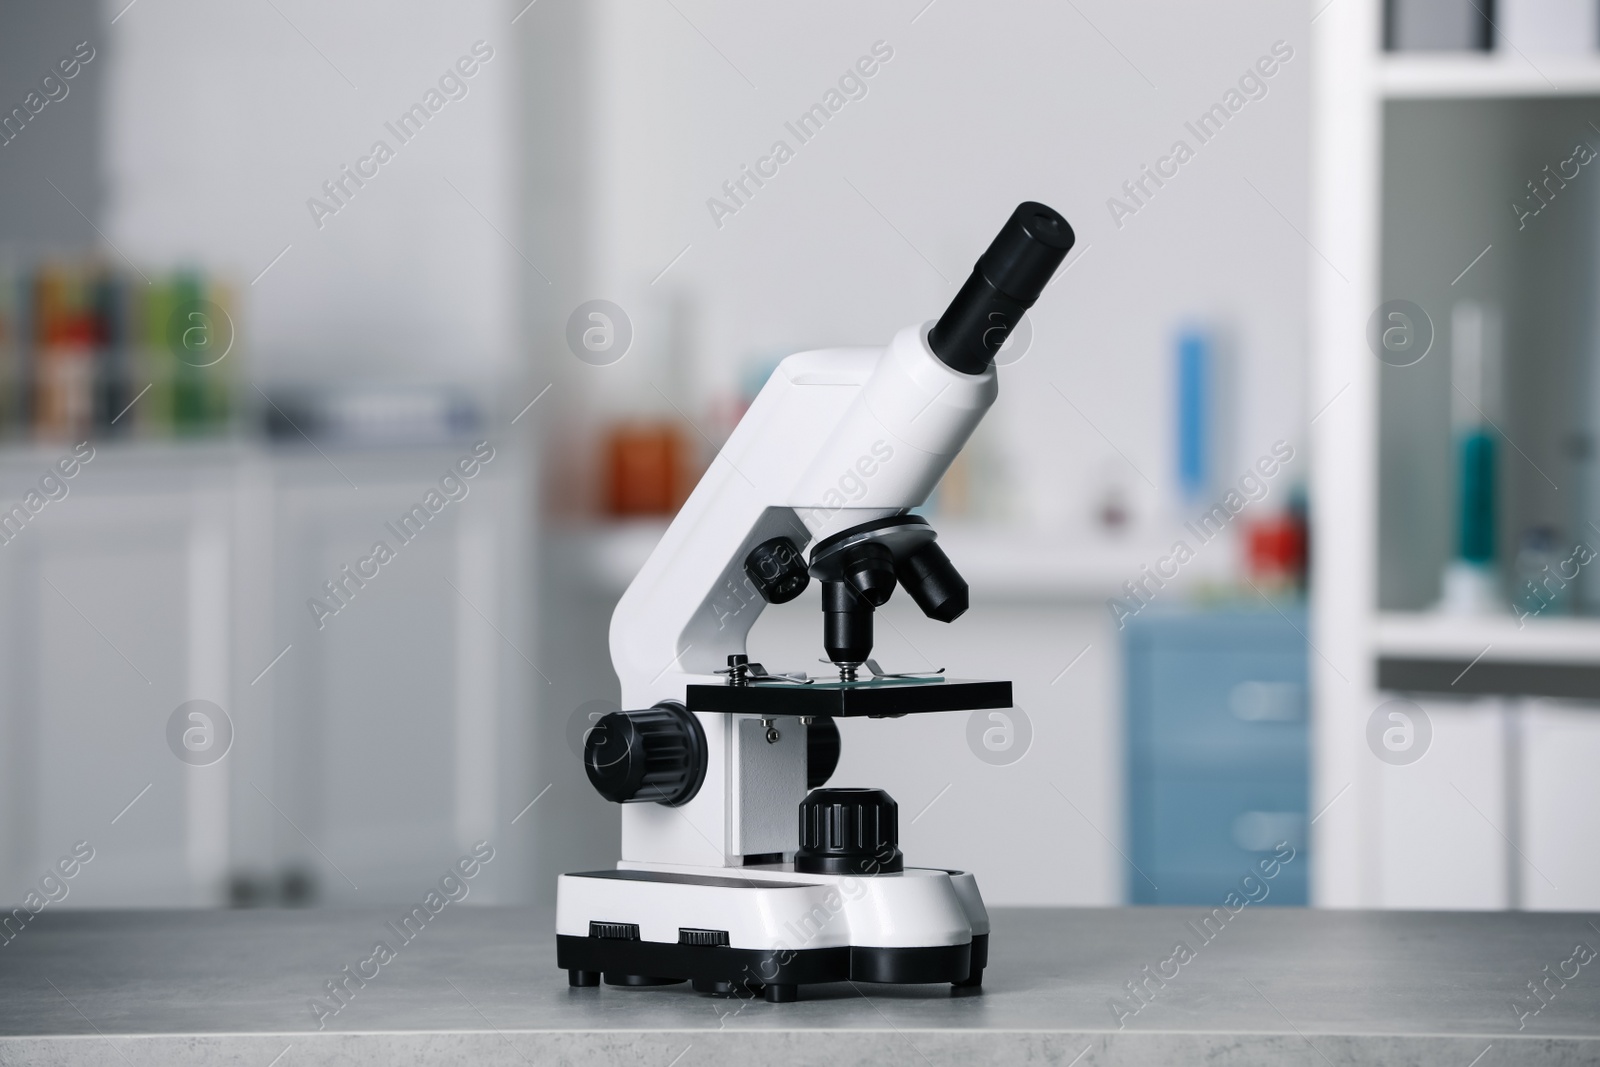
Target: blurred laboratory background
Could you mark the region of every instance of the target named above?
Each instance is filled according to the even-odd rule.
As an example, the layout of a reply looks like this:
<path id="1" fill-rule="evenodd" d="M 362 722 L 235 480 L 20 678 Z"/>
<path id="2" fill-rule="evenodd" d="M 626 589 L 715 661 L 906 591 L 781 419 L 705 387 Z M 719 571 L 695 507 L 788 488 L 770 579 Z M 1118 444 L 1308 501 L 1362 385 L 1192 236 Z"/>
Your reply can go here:
<path id="1" fill-rule="evenodd" d="M 778 360 L 811 347 L 884 344 L 900 326 L 936 318 L 1017 202 L 1043 200 L 1073 222 L 1079 242 L 1001 358 L 999 402 L 924 508 L 972 589 L 972 610 L 946 627 L 897 597 L 881 612 L 876 657 L 886 669 L 1014 679 L 1015 710 L 845 722 L 836 785 L 881 786 L 896 798 L 909 863 L 974 870 L 991 905 L 1219 904 L 1261 857 L 1293 849 L 1265 904 L 1416 908 L 1600 908 L 1600 481 L 1596 469 L 1600 176 L 1600 2 L 1437 0 L 1045 2 L 742 5 L 720 0 L 465 0 L 461 2 L 64 0 L 0 6 L 0 716 L 0 892 L 18 902 L 80 841 L 94 850 L 56 906 L 303 907 L 410 900 L 476 840 L 496 850 L 471 892 L 479 903 L 553 903 L 556 875 L 616 862 L 619 813 L 587 784 L 579 756 L 584 731 L 619 700 L 606 635 L 616 601 Z M 765 611 L 749 649 L 770 670 L 817 670 L 816 594 Z"/>

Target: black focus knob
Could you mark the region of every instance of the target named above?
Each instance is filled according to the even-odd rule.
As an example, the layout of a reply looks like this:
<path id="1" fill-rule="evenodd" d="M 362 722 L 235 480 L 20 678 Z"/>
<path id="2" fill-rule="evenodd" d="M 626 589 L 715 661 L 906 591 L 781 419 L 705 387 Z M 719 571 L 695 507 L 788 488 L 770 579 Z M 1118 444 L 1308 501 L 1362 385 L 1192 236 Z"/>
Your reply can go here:
<path id="1" fill-rule="evenodd" d="M 585 739 L 584 766 L 590 782 L 605 799 L 618 803 L 655 802 L 676 806 L 685 803 L 696 794 L 704 778 L 706 763 L 706 739 L 697 718 L 675 702 L 664 702 L 646 710 L 612 712 L 602 717 Z"/>
<path id="2" fill-rule="evenodd" d="M 795 858 L 795 870 L 805 873 L 867 875 L 903 871 L 903 857 L 898 847 L 898 805 L 884 790 L 865 788 L 825 788 L 813 790 L 799 806 L 800 846 Z"/>
<path id="3" fill-rule="evenodd" d="M 793 600 L 805 590 L 809 582 L 808 569 L 799 549 L 789 537 L 778 536 L 763 542 L 749 552 L 743 564 L 746 575 L 767 603 L 780 604 Z"/>

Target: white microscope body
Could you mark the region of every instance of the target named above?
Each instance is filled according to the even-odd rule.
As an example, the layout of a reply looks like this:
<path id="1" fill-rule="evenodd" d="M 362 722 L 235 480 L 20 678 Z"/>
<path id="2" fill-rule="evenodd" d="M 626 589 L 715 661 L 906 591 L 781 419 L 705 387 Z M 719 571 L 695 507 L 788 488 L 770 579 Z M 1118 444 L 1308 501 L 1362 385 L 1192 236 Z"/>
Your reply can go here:
<path id="1" fill-rule="evenodd" d="M 1028 202 L 1018 208 L 942 319 L 902 329 L 884 348 L 837 348 L 790 355 L 773 373 L 620 601 L 611 622 L 610 647 L 624 708 L 649 710 L 608 715 L 586 739 L 586 769 L 601 794 L 623 801 L 621 859 L 616 870 L 562 875 L 558 890 L 558 961 L 575 985 L 650 985 L 689 980 L 703 993 L 764 993 L 769 1001 L 792 1000 L 800 984 L 845 980 L 979 984 L 987 952 L 988 918 L 972 874 L 901 865 L 893 800 L 879 790 L 811 790 L 830 774 L 839 749 L 835 717 L 1010 706 L 1010 683 L 907 676 L 856 677 L 871 650 L 871 608 L 887 599 L 898 578 L 929 615 L 948 622 L 966 608 L 966 589 L 923 521 L 906 513 L 926 500 L 998 394 L 992 356 L 1072 245 L 1071 228 L 1050 208 Z M 797 597 L 812 577 L 824 584 L 825 648 L 840 670 L 839 680 L 774 677 L 745 659 L 747 633 L 766 604 Z M 813 545 L 809 569 L 800 554 Z"/>

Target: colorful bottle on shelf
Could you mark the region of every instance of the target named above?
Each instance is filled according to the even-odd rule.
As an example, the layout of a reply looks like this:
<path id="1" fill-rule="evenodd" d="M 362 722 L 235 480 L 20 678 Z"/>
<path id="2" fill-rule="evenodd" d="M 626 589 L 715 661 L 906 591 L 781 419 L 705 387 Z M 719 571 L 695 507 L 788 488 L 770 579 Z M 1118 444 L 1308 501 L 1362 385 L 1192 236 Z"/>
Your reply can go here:
<path id="1" fill-rule="evenodd" d="M 1444 571 L 1439 610 L 1450 614 L 1479 615 L 1504 613 L 1507 607 L 1497 570 L 1496 531 L 1499 511 L 1497 497 L 1497 442 L 1492 435 L 1495 417 L 1501 410 L 1499 317 L 1496 310 L 1476 301 L 1459 301 L 1451 311 L 1451 381 L 1452 427 L 1456 456 L 1456 484 L 1457 494 L 1455 556 Z"/>

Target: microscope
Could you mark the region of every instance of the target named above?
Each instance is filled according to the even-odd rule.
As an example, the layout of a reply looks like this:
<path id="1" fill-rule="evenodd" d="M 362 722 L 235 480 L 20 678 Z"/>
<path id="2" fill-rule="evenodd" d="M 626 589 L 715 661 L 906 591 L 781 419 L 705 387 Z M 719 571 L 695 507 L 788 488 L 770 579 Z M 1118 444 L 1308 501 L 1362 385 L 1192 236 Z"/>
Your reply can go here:
<path id="1" fill-rule="evenodd" d="M 989 919 L 972 873 L 907 866 L 898 845 L 898 805 L 882 789 L 826 787 L 841 754 L 837 719 L 1011 708 L 1012 683 L 884 672 L 872 657 L 874 613 L 900 585 L 928 618 L 950 624 L 968 608 L 968 589 L 925 519 L 910 512 L 926 500 L 997 395 L 994 357 L 1076 240 L 1065 218 L 1042 203 L 1018 205 L 939 320 L 902 328 L 884 348 L 837 348 L 791 354 L 774 371 L 617 605 L 610 628 L 610 651 L 626 709 L 602 717 L 584 738 L 585 773 L 600 795 L 622 806 L 621 858 L 615 869 L 565 874 L 558 881 L 557 961 L 574 987 L 690 984 L 698 992 L 792 1002 L 802 985 L 847 981 L 981 986 L 988 948 Z M 746 656 L 746 635 L 765 605 L 792 601 L 819 584 L 827 676 L 770 671 Z"/>

